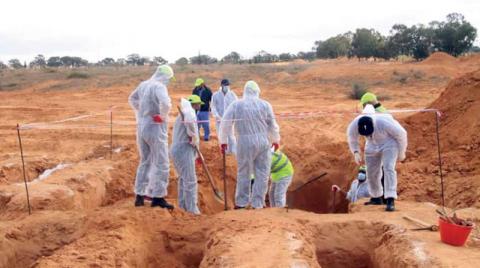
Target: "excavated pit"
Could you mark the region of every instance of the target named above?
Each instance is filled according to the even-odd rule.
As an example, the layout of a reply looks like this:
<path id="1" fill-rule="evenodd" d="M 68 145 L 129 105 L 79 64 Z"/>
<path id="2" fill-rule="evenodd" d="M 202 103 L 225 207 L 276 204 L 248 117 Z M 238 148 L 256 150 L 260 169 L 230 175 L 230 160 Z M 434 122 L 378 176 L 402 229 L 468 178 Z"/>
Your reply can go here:
<path id="1" fill-rule="evenodd" d="M 432 261 L 424 250 L 422 244 L 416 242 L 400 227 L 379 222 L 373 222 L 361 220 L 352 220 L 336 217 L 322 218 L 314 217 L 308 218 L 309 214 L 297 211 L 293 213 L 298 217 L 294 222 L 277 218 L 274 214 L 280 214 L 284 216 L 284 212 L 278 211 L 271 214 L 266 212 L 263 219 L 254 218 L 258 224 L 253 223 L 247 228 L 231 227 L 228 231 L 221 229 L 210 233 L 205 251 L 205 255 L 199 267 L 321 267 L 326 268 L 361 267 L 365 268 L 376 267 L 419 267 L 431 265 Z M 272 216 L 276 219 L 267 218 Z"/>
<path id="2" fill-rule="evenodd" d="M 412 238 L 405 234 L 405 230 L 395 226 L 377 222 L 354 221 L 346 223 L 331 223 L 315 227 L 317 233 L 314 237 L 314 242 L 316 250 L 316 256 L 318 263 L 321 267 L 335 268 L 352 267 L 366 268 L 377 267 L 417 267 L 431 264 L 427 254 L 419 243 L 415 243 Z"/>
<path id="3" fill-rule="evenodd" d="M 290 187 L 287 197 L 288 207 L 321 214 L 328 213 L 348 213 L 348 202 L 345 198 L 345 193 L 336 193 L 335 198 L 331 189 L 332 185 L 339 183 L 332 180 L 332 176 L 326 176 L 325 179 L 320 179 L 302 187 L 296 188 Z M 347 176 L 339 176 L 343 178 Z"/>

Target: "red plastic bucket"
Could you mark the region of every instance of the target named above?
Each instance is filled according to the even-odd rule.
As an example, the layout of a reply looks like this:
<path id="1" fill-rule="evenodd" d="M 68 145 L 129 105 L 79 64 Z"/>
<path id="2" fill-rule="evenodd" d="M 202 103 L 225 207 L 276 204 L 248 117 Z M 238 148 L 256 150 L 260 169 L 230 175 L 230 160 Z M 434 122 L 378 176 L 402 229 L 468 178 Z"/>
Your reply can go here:
<path id="1" fill-rule="evenodd" d="M 467 240 L 470 233 L 474 226 L 463 226 L 455 224 L 450 223 L 446 221 L 439 217 L 439 226 L 441 241 L 447 244 L 455 246 L 463 246 Z"/>

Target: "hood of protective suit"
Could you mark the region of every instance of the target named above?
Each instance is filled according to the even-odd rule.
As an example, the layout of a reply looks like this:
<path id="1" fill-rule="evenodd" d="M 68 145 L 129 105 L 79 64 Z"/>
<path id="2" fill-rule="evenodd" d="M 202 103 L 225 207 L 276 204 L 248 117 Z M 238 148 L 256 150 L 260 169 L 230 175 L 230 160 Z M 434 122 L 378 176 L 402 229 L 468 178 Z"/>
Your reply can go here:
<path id="1" fill-rule="evenodd" d="M 244 88 L 243 98 L 259 98 L 260 93 L 261 91 L 258 85 L 255 81 L 247 81 Z"/>
<path id="2" fill-rule="evenodd" d="M 367 104 L 363 110 L 362 113 L 365 114 L 373 114 L 375 113 L 375 109 L 373 105 L 369 104 Z"/>
<path id="3" fill-rule="evenodd" d="M 168 65 L 160 65 L 150 79 L 150 80 L 154 80 L 162 83 L 166 85 L 169 83 L 170 79 L 174 78 L 174 73 L 172 68 Z"/>
<path id="4" fill-rule="evenodd" d="M 182 112 L 183 116 L 183 121 L 187 129 L 187 134 L 194 139 L 194 143 L 198 145 L 199 141 L 198 134 L 198 130 L 196 127 L 196 114 L 194 109 L 189 101 L 183 98 L 181 98 L 180 105 L 180 111 Z"/>

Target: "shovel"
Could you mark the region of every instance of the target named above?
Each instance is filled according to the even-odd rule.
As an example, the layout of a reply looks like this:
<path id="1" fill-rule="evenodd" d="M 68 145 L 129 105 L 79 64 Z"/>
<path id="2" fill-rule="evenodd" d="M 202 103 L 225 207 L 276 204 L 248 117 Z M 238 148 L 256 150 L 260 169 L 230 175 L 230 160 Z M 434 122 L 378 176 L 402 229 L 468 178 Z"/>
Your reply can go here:
<path id="1" fill-rule="evenodd" d="M 411 222 L 420 227 L 418 228 L 410 229 L 415 231 L 426 230 L 432 231 L 434 232 L 439 230 L 438 226 L 436 225 L 432 225 L 415 218 L 405 215 L 402 218 Z"/>
<path id="2" fill-rule="evenodd" d="M 207 175 L 208 180 L 213 190 L 215 195 L 220 202 L 223 202 L 224 200 L 224 194 L 217 189 L 213 182 L 212 176 L 211 175 L 209 171 L 205 162 L 205 160 L 202 154 L 197 146 L 194 146 L 195 149 L 197 153 L 201 159 L 202 165 Z"/>

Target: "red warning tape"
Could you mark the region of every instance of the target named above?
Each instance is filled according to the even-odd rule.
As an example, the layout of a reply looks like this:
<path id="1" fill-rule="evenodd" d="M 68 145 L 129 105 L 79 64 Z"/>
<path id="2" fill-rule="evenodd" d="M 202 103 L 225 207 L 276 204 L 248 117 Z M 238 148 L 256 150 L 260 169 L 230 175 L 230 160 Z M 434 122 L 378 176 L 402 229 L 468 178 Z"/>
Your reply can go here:
<path id="1" fill-rule="evenodd" d="M 60 120 L 48 122 L 31 123 L 20 125 L 20 129 L 24 130 L 33 129 L 71 129 L 94 128 L 107 128 L 110 124 L 108 123 L 97 125 L 78 126 L 72 125 L 68 126 L 61 123 L 74 122 L 101 115 L 105 115 L 106 112 L 111 113 L 116 107 L 112 106 L 109 110 L 94 114 L 88 114 L 71 117 Z M 313 118 L 320 116 L 331 115 L 357 115 L 362 114 L 357 112 L 336 110 L 327 110 L 325 111 L 293 112 L 275 113 L 277 120 L 302 119 Z M 435 112 L 441 117 L 441 112 L 436 109 L 393 109 L 384 114 L 410 113 L 427 112 Z M 136 125 L 137 121 L 121 121 L 115 120 L 112 125 Z M 207 123 L 211 120 L 196 120 L 194 121 L 183 121 L 183 123 Z M 239 121 L 252 120 L 250 119 L 235 119 L 231 120 L 221 120 L 224 121 Z M 152 124 L 158 124 L 152 121 Z"/>

